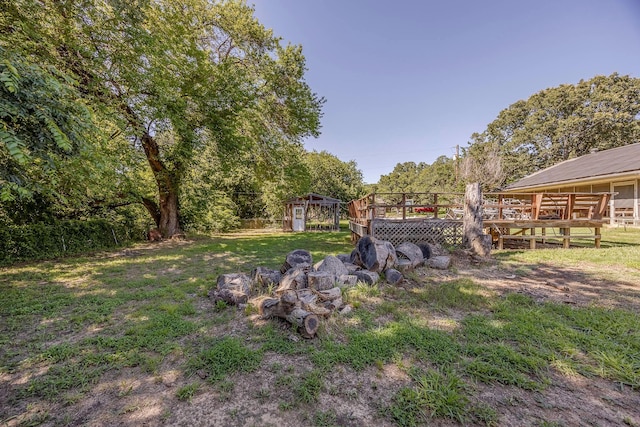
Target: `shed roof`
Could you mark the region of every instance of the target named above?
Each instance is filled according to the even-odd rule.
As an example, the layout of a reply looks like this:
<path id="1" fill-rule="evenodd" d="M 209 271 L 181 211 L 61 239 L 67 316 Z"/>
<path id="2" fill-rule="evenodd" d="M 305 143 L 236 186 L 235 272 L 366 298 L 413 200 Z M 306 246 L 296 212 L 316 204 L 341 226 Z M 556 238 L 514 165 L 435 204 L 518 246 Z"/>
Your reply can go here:
<path id="1" fill-rule="evenodd" d="M 532 174 L 507 186 L 506 189 L 512 190 L 554 184 L 561 184 L 573 181 L 601 178 L 628 173 L 640 172 L 640 143 L 628 145 L 590 154 L 567 160 Z"/>
<path id="2" fill-rule="evenodd" d="M 343 202 L 341 200 L 321 195 L 314 193 L 310 193 L 306 195 L 293 198 L 286 201 L 286 204 L 296 203 L 300 203 L 308 200 L 310 204 L 319 204 L 323 205 L 330 204 L 339 204 Z"/>

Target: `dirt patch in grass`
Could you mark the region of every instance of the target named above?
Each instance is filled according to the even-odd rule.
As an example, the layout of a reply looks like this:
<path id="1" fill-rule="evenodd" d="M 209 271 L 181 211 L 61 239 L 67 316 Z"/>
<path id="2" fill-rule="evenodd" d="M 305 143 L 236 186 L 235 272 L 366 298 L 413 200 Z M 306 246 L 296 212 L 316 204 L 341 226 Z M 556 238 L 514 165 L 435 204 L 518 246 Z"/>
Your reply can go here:
<path id="1" fill-rule="evenodd" d="M 637 425 L 639 413 L 637 407 L 639 401 L 637 393 L 598 378 L 568 377 L 554 374 L 551 385 L 542 392 L 527 392 L 519 388 L 492 385 L 479 387 L 478 397 L 498 410 L 501 415 L 499 425 L 512 426 L 537 425 L 543 420 L 551 425 L 572 426 L 600 426 Z"/>
<path id="2" fill-rule="evenodd" d="M 625 280 L 613 281 L 602 277 L 601 270 L 586 263 L 580 266 L 559 266 L 546 263 L 516 266 L 506 266 L 494 261 L 482 261 L 470 256 L 463 251 L 458 251 L 455 255 L 455 267 L 451 270 L 434 272 L 430 270 L 429 275 L 435 274 L 441 278 L 469 277 L 476 283 L 501 294 L 516 292 L 530 296 L 537 302 L 549 301 L 580 306 L 597 305 L 603 307 L 640 310 L 640 284 Z M 624 270 L 632 272 L 632 269 L 615 267 L 618 274 L 624 274 Z M 637 276 L 637 271 L 633 271 Z"/>
<path id="3" fill-rule="evenodd" d="M 469 315 L 489 319 L 484 326 L 499 335 L 503 319 L 491 317 L 501 309 L 495 306 L 516 293 L 539 308 L 550 302 L 568 307 L 640 310 L 640 284 L 607 278 L 606 273 L 594 266 L 562 267 L 549 263 L 521 264 L 477 260 L 461 251 L 453 254 L 453 267 L 445 271 L 421 268 L 410 274 L 401 286 L 378 285 L 378 289 L 349 296 L 355 307 L 350 317 L 334 317 L 325 323 L 318 338 L 310 342 L 301 339 L 285 321 L 259 319 L 254 313 L 233 308 L 216 308 L 206 296 L 206 290 L 213 286 L 213 280 L 196 277 L 204 271 L 212 277 L 225 270 L 224 256 L 198 248 L 198 240 L 142 245 L 90 260 L 87 269 L 52 262 L 47 266 L 65 272 L 49 281 L 69 291 L 82 280 L 89 284 L 76 298 L 94 298 L 100 303 L 103 294 L 122 298 L 126 291 L 132 298 L 114 307 L 107 317 L 66 324 L 60 320 L 77 312 L 73 304 L 47 316 L 25 314 L 25 326 L 41 325 L 39 330 L 1 326 L 0 377 L 0 425 L 141 426 L 333 426 L 460 425 L 453 419 L 428 416 L 434 409 L 418 399 L 403 402 L 409 409 L 413 403 L 420 403 L 415 419 L 391 415 L 400 395 L 410 400 L 413 391 L 425 386 L 418 379 L 422 373 L 435 369 L 445 378 L 454 374 L 463 379 L 462 390 L 468 410 L 464 425 L 537 426 L 619 425 L 640 426 L 640 392 L 607 374 L 599 375 L 579 364 L 580 348 L 557 349 L 560 356 L 534 374 L 524 373 L 538 382 L 539 387 L 520 387 L 497 381 L 481 381 L 464 370 L 472 356 L 465 348 L 473 340 L 464 332 Z M 201 369 L 189 370 L 199 354 L 224 339 L 232 340 L 235 346 L 259 357 L 259 368 L 245 371 L 242 366 L 233 366 L 229 372 L 215 379 Z M 94 364 L 106 363 L 107 369 L 101 374 L 72 386 L 62 384 L 71 374 L 48 386 L 46 396 L 28 390 L 33 380 L 63 366 L 73 367 L 74 361 L 92 369 Z M 363 367 L 350 361 L 346 346 L 356 336 L 364 343 L 381 343 L 395 332 L 414 344 L 399 340 L 396 347 Z M 408 321 L 433 331 L 435 337 L 459 346 L 462 355 L 451 364 L 447 355 L 429 347 L 422 335 L 410 335 L 405 327 Z M 169 313 L 152 324 L 167 329 L 175 345 L 162 350 L 155 348 L 146 323 L 158 312 Z M 132 284 L 112 286 L 105 281 L 109 268 Z M 21 281 L 28 284 L 29 274 L 18 271 L 0 277 L 0 285 L 10 288 L 9 276 L 23 274 Z M 171 329 L 174 318 L 190 323 L 183 330 Z M 451 285 L 448 294 L 424 293 L 425 288 L 434 293 L 444 283 Z M 131 339 L 135 352 L 130 351 L 117 339 Z M 115 269 L 108 260 L 129 260 Z M 155 271 L 157 283 L 143 276 Z M 27 365 L 26 360 L 39 354 L 40 358 Z M 152 298 L 160 298 L 154 311 Z M 521 349 L 522 343 L 505 342 Z M 43 282 L 38 275 L 34 287 Z M 538 351 L 533 341 L 529 350 Z"/>

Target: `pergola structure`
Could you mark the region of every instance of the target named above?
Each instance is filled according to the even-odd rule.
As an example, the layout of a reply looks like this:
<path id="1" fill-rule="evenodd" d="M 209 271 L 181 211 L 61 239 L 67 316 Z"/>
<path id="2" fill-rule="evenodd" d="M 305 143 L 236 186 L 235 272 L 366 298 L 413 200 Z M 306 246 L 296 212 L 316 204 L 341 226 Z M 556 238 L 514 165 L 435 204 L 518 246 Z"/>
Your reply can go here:
<path id="1" fill-rule="evenodd" d="M 313 193 L 306 194 L 308 195 L 293 198 L 285 202 L 285 210 L 283 220 L 283 231 L 339 231 L 340 207 L 341 200 Z"/>

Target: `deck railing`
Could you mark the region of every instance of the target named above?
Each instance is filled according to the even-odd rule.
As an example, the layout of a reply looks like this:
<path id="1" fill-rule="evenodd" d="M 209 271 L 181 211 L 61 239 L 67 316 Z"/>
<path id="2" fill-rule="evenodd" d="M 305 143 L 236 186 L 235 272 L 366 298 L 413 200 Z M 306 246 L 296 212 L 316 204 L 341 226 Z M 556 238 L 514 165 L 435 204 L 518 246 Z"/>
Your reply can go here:
<path id="1" fill-rule="evenodd" d="M 544 243 L 554 238 L 546 232 L 559 230 L 563 247 L 568 248 L 572 239 L 594 239 L 595 248 L 600 246 L 600 227 L 605 223 L 604 218 L 608 213 L 610 199 L 613 193 L 503 193 L 483 193 L 482 211 L 484 233 L 490 233 L 493 242 L 498 249 L 502 249 L 505 241 L 519 240 L 528 241 L 531 249 L 535 249 L 537 240 Z M 350 228 L 354 242 L 366 234 L 396 243 L 406 241 L 422 242 L 431 241 L 454 246 L 463 244 L 464 218 L 464 195 L 459 193 L 375 193 L 349 203 Z M 572 229 L 589 229 L 588 234 L 572 232 Z"/>
<path id="2" fill-rule="evenodd" d="M 529 219 L 533 220 L 556 219 L 579 219 L 602 220 L 606 215 L 612 193 L 500 193 L 483 193 L 483 217 L 492 220 L 512 220 Z M 464 212 L 464 194 L 460 193 L 372 193 L 362 198 L 349 202 L 348 207 L 350 221 L 364 225 L 375 218 L 439 218 L 461 220 Z"/>

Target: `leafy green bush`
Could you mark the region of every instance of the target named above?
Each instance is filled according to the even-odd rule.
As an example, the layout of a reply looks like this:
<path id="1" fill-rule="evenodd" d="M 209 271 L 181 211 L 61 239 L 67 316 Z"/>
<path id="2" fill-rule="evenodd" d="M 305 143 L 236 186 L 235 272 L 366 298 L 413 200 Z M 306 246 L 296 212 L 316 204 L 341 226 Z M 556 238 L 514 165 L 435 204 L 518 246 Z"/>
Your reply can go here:
<path id="1" fill-rule="evenodd" d="M 238 228 L 240 224 L 240 220 L 236 212 L 237 208 L 231 199 L 227 196 L 221 193 L 212 193 L 209 197 L 195 196 L 191 199 L 185 198 L 184 202 L 181 206 L 182 223 L 186 231 L 193 231 L 202 233 L 223 232 Z"/>
<path id="2" fill-rule="evenodd" d="M 86 221 L 71 220 L 67 221 L 61 221 L 50 224 L 39 223 L 27 225 L 5 225 L 0 228 L 0 264 L 4 265 L 22 261 L 48 259 L 64 256 L 79 254 L 97 250 L 105 249 L 121 245 L 125 242 L 139 238 L 142 234 L 131 230 L 128 226 L 123 224 L 113 225 L 104 220 L 90 220 Z"/>

